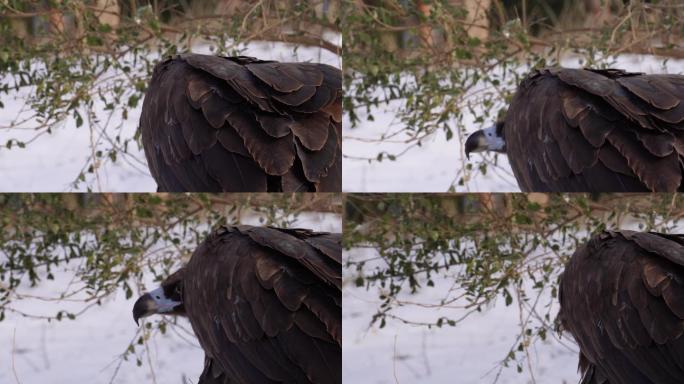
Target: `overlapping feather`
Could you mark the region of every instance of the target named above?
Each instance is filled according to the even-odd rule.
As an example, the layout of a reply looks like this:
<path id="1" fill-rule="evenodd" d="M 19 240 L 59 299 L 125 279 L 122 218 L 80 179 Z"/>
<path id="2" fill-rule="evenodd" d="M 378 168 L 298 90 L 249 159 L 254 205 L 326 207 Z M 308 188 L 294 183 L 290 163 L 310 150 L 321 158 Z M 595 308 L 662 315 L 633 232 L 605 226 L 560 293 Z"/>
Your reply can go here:
<path id="1" fill-rule="evenodd" d="M 141 124 L 143 142 L 151 172 L 161 191 L 341 191 L 341 74 L 339 69 L 322 64 L 268 62 L 246 57 L 227 58 L 185 53 L 163 62 L 157 66 L 143 105 Z"/>

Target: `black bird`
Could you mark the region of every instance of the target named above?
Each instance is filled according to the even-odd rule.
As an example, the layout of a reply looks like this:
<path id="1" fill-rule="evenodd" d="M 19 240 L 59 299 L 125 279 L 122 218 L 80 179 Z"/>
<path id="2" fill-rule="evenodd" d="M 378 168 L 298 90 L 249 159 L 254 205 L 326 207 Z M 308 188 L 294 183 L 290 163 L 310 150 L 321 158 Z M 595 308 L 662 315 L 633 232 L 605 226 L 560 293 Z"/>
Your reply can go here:
<path id="1" fill-rule="evenodd" d="M 465 141 L 465 154 L 490 150 L 506 153 L 521 190 L 541 192 L 604 192 L 637 191 L 671 192 L 684 190 L 682 182 L 682 162 L 684 158 L 684 75 L 648 75 L 613 69 L 600 70 L 588 69 L 547 68 L 533 71 L 520 85 L 508 109 L 505 119 L 494 127 L 475 132 Z"/>
<path id="2" fill-rule="evenodd" d="M 134 303 L 133 316 L 136 322 L 142 317 L 154 314 L 166 314 L 187 316 L 205 352 L 204 370 L 199 379 L 199 384 L 280 383 L 341 383 L 341 249 L 340 234 L 318 233 L 303 229 L 281 229 L 266 227 L 237 226 L 222 228 L 212 234 L 197 248 L 187 265 L 167 278 L 159 288 L 143 295 Z"/>
<path id="3" fill-rule="evenodd" d="M 158 186 L 158 191 L 235 192 L 283 191 L 288 192 L 303 192 L 310 191 L 341 192 L 341 100 L 342 96 L 341 71 L 329 65 L 312 63 L 282 63 L 246 57 L 223 57 L 194 54 L 182 54 L 161 62 L 156 66 L 144 100 L 140 123 L 141 136 L 149 168 Z"/>
<path id="4" fill-rule="evenodd" d="M 684 235 L 622 231 L 604 231 L 591 239 L 577 250 L 568 263 L 561 278 L 559 298 L 561 307 L 559 317 L 563 329 L 570 332 L 578 343 L 580 348 L 579 367 L 582 374 L 582 384 L 657 384 L 682 383 L 684 374 Z"/>

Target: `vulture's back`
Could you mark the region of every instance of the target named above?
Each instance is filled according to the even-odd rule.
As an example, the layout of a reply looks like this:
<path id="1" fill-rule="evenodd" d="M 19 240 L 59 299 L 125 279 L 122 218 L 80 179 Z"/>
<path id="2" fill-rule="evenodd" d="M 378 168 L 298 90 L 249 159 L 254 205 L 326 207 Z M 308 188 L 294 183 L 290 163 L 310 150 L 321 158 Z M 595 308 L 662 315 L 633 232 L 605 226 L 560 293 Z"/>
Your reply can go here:
<path id="1" fill-rule="evenodd" d="M 268 62 L 245 57 L 227 58 L 186 53 L 157 64 L 144 101 L 140 124 L 142 139 L 149 168 L 161 191 L 235 192 L 288 191 L 298 192 L 317 191 L 341 191 L 341 71 L 326 64 Z"/>
<path id="2" fill-rule="evenodd" d="M 522 82 L 509 107 L 505 122 L 506 150 L 517 181 L 523 191 L 552 192 L 628 192 L 639 191 L 674 192 L 682 187 L 682 170 L 681 163 L 684 158 L 684 75 L 647 75 L 616 70 L 594 70 L 559 68 L 547 68 L 535 71 Z"/>
<path id="3" fill-rule="evenodd" d="M 187 315 L 207 356 L 203 376 L 210 383 L 227 383 L 341 383 L 341 246 L 339 234 L 317 233 L 306 230 L 290 230 L 260 227 L 239 226 L 220 229 L 196 250 L 186 268 L 183 297 Z"/>
<path id="4" fill-rule="evenodd" d="M 559 315 L 564 330 L 570 332 L 580 346 L 580 368 L 583 374 L 583 384 L 606 383 L 640 383 L 644 384 L 679 383 L 684 375 L 684 250 L 684 236 L 624 231 L 620 232 L 603 232 L 578 249 L 567 265 L 560 282 L 560 299 L 561 309 Z"/>

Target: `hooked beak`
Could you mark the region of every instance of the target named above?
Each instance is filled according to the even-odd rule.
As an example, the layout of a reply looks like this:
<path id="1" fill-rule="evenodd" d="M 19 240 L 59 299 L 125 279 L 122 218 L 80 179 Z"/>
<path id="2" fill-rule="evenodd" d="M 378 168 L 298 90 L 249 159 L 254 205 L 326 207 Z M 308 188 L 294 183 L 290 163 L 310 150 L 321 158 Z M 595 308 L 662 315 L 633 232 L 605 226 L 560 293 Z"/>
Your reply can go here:
<path id="1" fill-rule="evenodd" d="M 465 153 L 468 159 L 471 152 L 479 152 L 490 151 L 502 153 L 506 153 L 506 143 L 503 135 L 503 131 L 499 125 L 503 123 L 497 123 L 496 125 L 476 131 L 468 137 L 465 143 Z"/>
<path id="2" fill-rule="evenodd" d="M 481 152 L 485 150 L 487 146 L 486 143 L 485 136 L 482 130 L 478 130 L 472 134 L 468 137 L 465 143 L 465 153 L 468 159 L 471 152 Z"/>
<path id="3" fill-rule="evenodd" d="M 148 292 L 139 298 L 135 303 L 133 309 L 133 317 L 137 325 L 139 325 L 139 319 L 148 316 L 157 312 L 157 306 L 151 295 Z"/>
<path id="4" fill-rule="evenodd" d="M 179 301 L 175 301 L 166 297 L 163 288 L 160 287 L 141 296 L 135 303 L 133 309 L 133 317 L 137 325 L 139 319 L 155 314 L 173 314 L 181 308 L 183 303 Z"/>

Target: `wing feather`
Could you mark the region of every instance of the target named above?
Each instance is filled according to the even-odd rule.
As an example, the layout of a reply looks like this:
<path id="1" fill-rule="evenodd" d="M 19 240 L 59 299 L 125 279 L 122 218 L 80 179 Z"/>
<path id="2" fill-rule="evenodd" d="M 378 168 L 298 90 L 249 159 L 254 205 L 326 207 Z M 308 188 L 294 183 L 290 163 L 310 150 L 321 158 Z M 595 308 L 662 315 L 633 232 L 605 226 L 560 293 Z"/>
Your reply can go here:
<path id="1" fill-rule="evenodd" d="M 274 139 L 261 130 L 258 123 L 254 117 L 246 113 L 240 111 L 236 111 L 228 116 L 228 122 L 243 139 L 246 148 L 260 166 L 270 175 L 281 175 L 285 173 L 290 169 L 294 162 L 295 156 L 295 152 L 291 133 L 284 137 Z"/>
<path id="2" fill-rule="evenodd" d="M 251 159 L 249 152 L 245 146 L 243 139 L 239 136 L 237 132 L 229 126 L 226 126 L 218 132 L 217 138 L 222 147 L 228 151 L 242 156 Z"/>
<path id="3" fill-rule="evenodd" d="M 292 124 L 291 127 L 292 131 L 306 149 L 316 152 L 321 150 L 326 143 L 329 135 L 329 127 L 331 124 L 330 117 L 327 113 L 319 112 L 302 118 Z"/>
<path id="4" fill-rule="evenodd" d="M 245 66 L 249 71 L 263 82 L 267 84 L 272 88 L 279 92 L 288 93 L 300 90 L 304 85 L 303 83 L 288 75 L 288 73 L 283 71 L 278 71 L 278 63 L 267 63 L 249 64 Z"/>
<path id="5" fill-rule="evenodd" d="M 217 181 L 220 185 L 222 190 L 229 192 L 236 192 L 248 190 L 265 190 L 267 182 L 266 175 L 263 174 L 257 164 L 251 159 L 229 151 L 226 151 L 223 146 L 217 144 L 204 151 L 202 158 L 205 172 L 212 179 Z"/>
<path id="6" fill-rule="evenodd" d="M 207 356 L 205 356 L 205 363 L 203 371 L 199 378 L 198 384 L 229 384 L 233 382 L 227 377 L 222 369 L 218 365 L 215 361 Z"/>
<path id="7" fill-rule="evenodd" d="M 684 265 L 681 254 L 681 239 L 674 241 L 670 235 L 623 231 L 619 232 L 603 232 L 578 249 L 569 262 L 561 279 L 561 311 L 559 315 L 565 329 L 569 331 L 579 343 L 581 354 L 588 362 L 580 364 L 585 375 L 592 375 L 591 370 L 603 373 L 609 382 L 638 382 L 642 383 L 675 382 L 684 375 L 684 358 L 682 337 L 684 332 L 684 317 L 681 311 L 681 304 L 674 299 L 684 294 L 684 289 L 679 282 L 684 280 Z"/>
<path id="8" fill-rule="evenodd" d="M 205 366 L 203 377 L 231 378 L 231 383 L 275 383 L 280 382 L 303 383 L 341 383 L 341 288 L 333 283 L 329 275 L 334 275 L 341 279 L 341 264 L 334 265 L 334 260 L 340 260 L 341 248 L 334 249 L 340 234 L 320 234 L 306 230 L 265 228 L 243 226 L 224 228 L 214 233 L 196 250 L 187 266 L 183 297 L 187 314 L 204 350 L 210 358 L 211 371 Z M 222 381 L 206 381 L 213 384 Z"/>
<path id="9" fill-rule="evenodd" d="M 331 120 L 335 126 L 341 123 L 341 72 L 336 68 L 322 64 L 269 62 L 245 57 L 228 58 L 193 54 L 184 54 L 164 61 L 157 65 L 144 101 L 140 124 L 148 165 L 161 191 L 240 191 L 247 192 L 270 191 L 310 191 L 339 192 L 341 188 L 341 146 L 328 146 Z M 220 153 L 215 149 L 217 140 L 228 153 Z M 236 175 L 241 176 L 242 182 L 227 182 Z M 224 169 L 241 164 L 241 169 Z M 257 183 L 248 183 L 243 180 L 261 180 Z M 298 151 L 297 146 L 305 148 L 308 152 Z M 326 177 L 330 167 L 334 171 Z M 330 154 L 331 149 L 340 153 Z"/>
<path id="10" fill-rule="evenodd" d="M 213 128 L 218 129 L 224 126 L 227 116 L 238 109 L 236 105 L 224 99 L 214 92 L 211 92 L 204 96 L 201 105 L 201 110 L 206 120 Z"/>
<path id="11" fill-rule="evenodd" d="M 339 163 L 340 145 L 336 131 L 331 124 L 329 124 L 328 133 L 325 143 L 320 151 L 314 151 L 307 149 L 305 145 L 298 139 L 296 141 L 296 148 L 298 155 L 301 160 L 305 177 L 312 182 L 317 183 L 328 174 L 328 169 L 337 161 Z"/>
<path id="12" fill-rule="evenodd" d="M 284 94 L 274 94 L 273 98 L 283 104 L 290 106 L 297 106 L 302 104 L 312 98 L 316 93 L 316 87 L 312 86 L 303 86 L 302 88 L 296 91 L 290 93 Z"/>
<path id="13" fill-rule="evenodd" d="M 285 174 L 281 177 L 282 191 L 302 192 L 310 192 L 310 184 L 303 174 L 303 172 L 301 169 L 301 163 L 298 161 L 295 162 L 298 163 Z M 325 190 L 330 190 L 328 189 L 322 189 Z"/>
<path id="14" fill-rule="evenodd" d="M 508 154 L 514 174 L 523 191 L 590 192 L 608 192 L 649 190 L 656 192 L 675 192 L 682 186 L 682 166 L 684 158 L 679 131 L 684 118 L 684 77 L 671 75 L 644 75 L 615 70 L 592 70 L 552 68 L 535 71 L 523 81 L 512 101 L 504 125 Z"/>
<path id="15" fill-rule="evenodd" d="M 315 184 L 316 191 L 326 191 L 333 190 L 338 184 L 342 177 L 342 162 L 343 164 L 341 153 L 338 152 L 337 156 L 334 161 L 332 165 L 328 169 L 326 175 L 322 177 L 319 183 Z"/>

